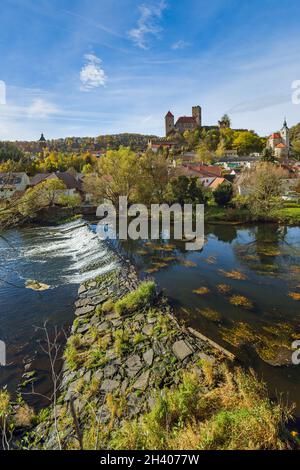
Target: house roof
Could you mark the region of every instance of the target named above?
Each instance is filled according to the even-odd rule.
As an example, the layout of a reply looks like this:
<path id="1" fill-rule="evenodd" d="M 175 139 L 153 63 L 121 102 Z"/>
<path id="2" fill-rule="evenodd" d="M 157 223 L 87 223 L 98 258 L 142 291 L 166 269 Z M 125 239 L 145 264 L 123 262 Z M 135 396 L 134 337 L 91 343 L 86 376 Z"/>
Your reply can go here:
<path id="1" fill-rule="evenodd" d="M 281 139 L 281 134 L 279 133 L 274 133 L 268 138 L 273 139 Z"/>
<path id="2" fill-rule="evenodd" d="M 193 165 L 192 168 L 197 171 L 211 174 L 215 176 L 220 177 L 222 176 L 222 168 L 216 166 L 208 165 L 201 165 L 197 164 L 199 165 Z"/>
<path id="3" fill-rule="evenodd" d="M 286 145 L 282 143 L 281 143 L 277 145 L 276 144 L 276 148 L 286 148 Z"/>
<path id="4" fill-rule="evenodd" d="M 68 172 L 60 172 L 62 173 L 57 173 L 56 176 L 62 181 L 63 181 L 67 188 L 68 189 L 75 189 L 80 190 L 81 188 L 81 183 L 77 181 L 75 177 L 71 174 Z"/>
<path id="5" fill-rule="evenodd" d="M 217 189 L 219 186 L 225 182 L 229 183 L 229 181 L 222 177 L 218 177 L 216 178 L 209 184 L 209 188 L 213 189 Z"/>
<path id="6" fill-rule="evenodd" d="M 31 178 L 30 183 L 31 186 L 35 186 L 45 180 L 51 176 L 53 177 L 53 174 L 45 173 L 44 174 L 40 173 Z"/>
<path id="7" fill-rule="evenodd" d="M 183 117 L 179 117 L 176 124 L 192 123 L 196 124 L 196 122 L 194 118 L 195 117 L 181 116 Z"/>

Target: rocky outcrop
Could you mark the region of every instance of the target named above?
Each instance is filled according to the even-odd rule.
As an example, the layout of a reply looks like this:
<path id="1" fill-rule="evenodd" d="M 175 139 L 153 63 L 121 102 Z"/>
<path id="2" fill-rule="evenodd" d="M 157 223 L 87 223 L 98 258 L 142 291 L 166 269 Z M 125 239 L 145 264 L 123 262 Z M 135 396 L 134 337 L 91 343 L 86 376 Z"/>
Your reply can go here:
<path id="1" fill-rule="evenodd" d="M 58 423 L 56 430 L 51 418 L 39 425 L 36 434 L 44 436 L 43 443 L 44 448 L 54 449 L 58 447 L 57 432 L 58 427 L 63 448 L 74 447 L 74 441 L 79 440 L 74 425 L 74 419 L 70 419 L 70 401 L 73 407 L 81 434 L 85 433 L 91 424 L 91 412 L 102 426 L 111 426 L 113 413 L 113 426 L 117 428 L 124 419 L 136 417 L 152 408 L 156 396 L 163 388 L 178 384 L 183 370 L 193 370 L 201 377 L 201 365 L 204 361 L 217 366 L 225 359 L 225 355 L 206 342 L 204 337 L 200 337 L 177 322 L 167 301 L 162 295 L 158 294 L 151 304 L 128 315 L 120 316 L 114 311 L 113 303 L 138 287 L 139 281 L 134 269 L 130 264 L 125 262 L 115 271 L 80 286 L 72 333 L 67 345 L 61 385 L 59 403 L 57 407 Z M 118 411 L 112 411 L 112 402 L 118 403 Z"/>

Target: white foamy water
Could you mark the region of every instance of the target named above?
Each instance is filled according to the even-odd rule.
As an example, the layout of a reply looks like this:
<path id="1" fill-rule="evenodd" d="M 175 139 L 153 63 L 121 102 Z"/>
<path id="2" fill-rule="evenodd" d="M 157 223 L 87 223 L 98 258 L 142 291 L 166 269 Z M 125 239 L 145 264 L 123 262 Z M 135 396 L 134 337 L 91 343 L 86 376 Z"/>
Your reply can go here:
<path id="1" fill-rule="evenodd" d="M 111 254 L 105 245 L 83 220 L 79 220 L 57 227 L 43 227 L 39 229 L 34 228 L 34 235 L 32 238 L 32 243 L 27 243 L 22 247 L 21 254 L 22 258 L 32 262 L 38 272 L 38 277 L 32 277 L 42 282 L 47 282 L 52 284 L 80 283 L 110 271 L 117 267 L 117 263 L 111 260 Z"/>

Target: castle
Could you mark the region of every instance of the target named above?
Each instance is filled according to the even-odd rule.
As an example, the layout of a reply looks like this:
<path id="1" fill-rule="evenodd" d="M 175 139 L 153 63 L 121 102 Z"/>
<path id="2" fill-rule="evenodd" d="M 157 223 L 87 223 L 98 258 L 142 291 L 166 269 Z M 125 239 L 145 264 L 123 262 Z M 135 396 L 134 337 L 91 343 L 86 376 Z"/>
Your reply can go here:
<path id="1" fill-rule="evenodd" d="M 283 125 L 283 126 L 280 132 L 274 133 L 268 138 L 267 147 L 271 149 L 273 152 L 274 156 L 278 159 L 287 158 L 289 157 L 290 149 L 290 144 L 289 129 L 287 125 L 286 119 L 285 118 Z"/>
<path id="2" fill-rule="evenodd" d="M 202 127 L 202 110 L 200 106 L 194 106 L 192 109 L 192 116 L 182 116 L 178 118 L 175 125 L 175 119 L 173 114 L 169 111 L 165 117 L 166 137 L 173 133 L 177 132 L 182 133 L 188 130 L 194 130 Z"/>

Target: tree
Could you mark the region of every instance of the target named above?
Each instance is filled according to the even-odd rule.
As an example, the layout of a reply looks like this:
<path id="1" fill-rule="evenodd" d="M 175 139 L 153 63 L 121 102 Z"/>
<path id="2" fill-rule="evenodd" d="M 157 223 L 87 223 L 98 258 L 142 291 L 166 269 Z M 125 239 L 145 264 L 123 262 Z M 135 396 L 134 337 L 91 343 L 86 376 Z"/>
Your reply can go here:
<path id="1" fill-rule="evenodd" d="M 228 182 L 224 182 L 213 192 L 215 202 L 220 206 L 223 206 L 229 203 L 232 198 L 233 194 L 233 189 L 232 185 Z"/>
<path id="2" fill-rule="evenodd" d="M 239 178 L 239 185 L 242 185 L 247 191 L 249 195 L 248 198 L 248 206 L 251 212 L 255 215 L 264 216 L 269 215 L 272 210 L 280 205 L 282 194 L 283 196 L 284 191 L 282 183 L 282 179 L 287 178 L 287 172 L 273 164 L 268 162 L 264 162 L 259 164 L 254 168 L 244 171 Z"/>
<path id="3" fill-rule="evenodd" d="M 96 171 L 96 175 L 87 175 L 84 182 L 85 191 L 91 194 L 96 202 L 110 201 L 116 207 L 118 207 L 119 201 L 119 197 L 123 196 L 128 198 L 128 202 L 134 202 L 134 198 L 136 194 L 137 181 L 141 176 L 141 170 L 139 166 L 139 156 L 128 148 L 120 147 L 119 150 L 108 151 L 105 156 L 99 160 Z"/>
<path id="4" fill-rule="evenodd" d="M 51 178 L 44 181 L 33 188 L 28 189 L 24 195 L 19 201 L 17 207 L 19 212 L 24 216 L 30 217 L 34 217 L 39 210 L 50 207 L 54 206 L 55 204 L 59 204 L 59 200 L 61 196 L 63 191 L 67 189 L 65 185 L 61 180 L 55 178 Z"/>
<path id="5" fill-rule="evenodd" d="M 209 149 L 207 145 L 203 142 L 201 142 L 197 149 L 197 156 L 199 160 L 203 163 L 211 163 L 213 159 L 213 155 L 211 151 Z"/>
<path id="6" fill-rule="evenodd" d="M 262 153 L 261 160 L 261 161 L 265 162 L 269 162 L 273 163 L 275 162 L 275 158 L 272 149 L 268 147 L 265 147 Z"/>
<path id="7" fill-rule="evenodd" d="M 225 113 L 221 119 L 220 124 L 221 122 L 222 127 L 226 128 L 230 128 L 231 126 L 231 121 L 228 115 L 226 114 Z"/>
<path id="8" fill-rule="evenodd" d="M 222 139 L 219 144 L 215 153 L 216 157 L 220 159 L 221 158 L 225 156 L 226 146 L 224 140 Z"/>
<path id="9" fill-rule="evenodd" d="M 136 193 L 134 198 L 136 203 L 143 203 L 147 205 L 154 203 L 160 203 L 163 201 L 164 195 L 171 173 L 168 163 L 168 161 L 164 155 L 159 153 L 155 153 L 151 151 L 148 151 L 139 158 L 139 166 L 140 174 L 136 181 Z"/>
<path id="10" fill-rule="evenodd" d="M 167 189 L 166 199 L 171 203 L 178 203 L 183 206 L 185 204 L 205 204 L 207 201 L 207 196 L 204 188 L 198 179 L 199 178 L 193 177 L 189 178 L 185 176 L 180 176 L 177 178 L 172 179 Z"/>
<path id="11" fill-rule="evenodd" d="M 237 149 L 239 155 L 248 155 L 254 152 L 261 152 L 264 147 L 264 140 L 257 135 L 253 132 L 249 131 L 237 131 L 234 138 L 233 143 L 233 148 Z"/>

